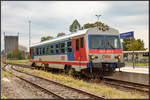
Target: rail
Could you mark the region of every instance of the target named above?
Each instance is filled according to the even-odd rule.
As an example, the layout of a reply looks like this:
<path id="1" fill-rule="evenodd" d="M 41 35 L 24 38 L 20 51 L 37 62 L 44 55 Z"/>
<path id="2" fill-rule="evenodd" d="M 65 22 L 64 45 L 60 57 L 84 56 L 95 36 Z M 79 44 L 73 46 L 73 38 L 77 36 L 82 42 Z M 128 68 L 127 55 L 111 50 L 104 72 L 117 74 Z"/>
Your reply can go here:
<path id="1" fill-rule="evenodd" d="M 105 99 L 105 97 L 96 95 L 92 93 L 86 92 L 88 91 L 83 91 L 83 90 L 72 87 L 69 86 L 61 83 L 55 82 L 57 81 L 52 80 L 39 76 L 35 75 L 22 71 L 16 69 L 12 67 L 12 69 L 21 73 L 22 73 L 35 77 L 40 79 L 43 80 L 47 81 L 60 86 L 64 87 L 68 89 L 70 89 L 77 92 L 81 94 L 87 95 L 93 98 L 100 99 Z M 14 66 L 18 66 L 21 64 L 17 64 L 7 63 L 5 61 L 5 64 L 8 64 Z M 21 65 L 21 67 L 30 67 L 26 65 L 25 65 Z"/>

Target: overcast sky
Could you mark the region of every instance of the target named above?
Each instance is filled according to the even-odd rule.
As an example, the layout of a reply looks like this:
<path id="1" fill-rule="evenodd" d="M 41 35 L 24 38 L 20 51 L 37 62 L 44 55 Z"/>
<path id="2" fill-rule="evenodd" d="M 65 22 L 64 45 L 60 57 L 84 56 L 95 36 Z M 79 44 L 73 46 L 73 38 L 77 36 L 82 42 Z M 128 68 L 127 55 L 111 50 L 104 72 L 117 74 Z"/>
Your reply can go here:
<path id="1" fill-rule="evenodd" d="M 149 27 L 149 15 L 148 11 L 149 5 L 148 1 L 1 1 L 1 51 L 4 47 L 4 38 L 3 33 L 4 31 L 6 35 L 17 35 L 18 31 L 20 33 L 19 38 L 19 45 L 22 45 L 28 48 L 29 40 L 28 36 L 29 30 L 29 26 L 28 21 L 31 20 L 31 44 L 38 42 L 39 42 L 41 37 L 44 36 L 56 36 L 58 32 L 63 32 L 67 34 L 69 33 L 69 27 L 75 19 L 77 19 L 81 25 L 81 26 L 87 23 L 93 23 L 97 21 L 96 14 L 101 14 L 100 21 L 110 26 L 110 27 L 118 29 L 120 33 L 128 32 L 130 31 L 134 31 L 136 35 L 134 35 L 136 39 L 139 38 L 143 40 L 146 48 L 149 48 L 149 35 L 148 31 Z"/>

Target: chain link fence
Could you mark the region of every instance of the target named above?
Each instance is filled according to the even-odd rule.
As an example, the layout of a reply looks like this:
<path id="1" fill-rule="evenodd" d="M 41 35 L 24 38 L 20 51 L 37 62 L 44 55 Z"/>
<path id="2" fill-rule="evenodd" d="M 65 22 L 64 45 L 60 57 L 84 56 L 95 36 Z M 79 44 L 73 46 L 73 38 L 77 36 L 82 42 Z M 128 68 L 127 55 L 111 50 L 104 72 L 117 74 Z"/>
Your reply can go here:
<path id="1" fill-rule="evenodd" d="M 147 66 L 148 68 L 149 64 L 149 52 L 147 51 L 135 51 L 134 54 L 134 60 L 133 57 L 133 52 L 131 51 L 124 51 L 123 55 L 124 57 L 124 59 L 126 66 L 133 66 L 133 60 L 134 62 L 135 67 L 138 66 L 138 67 L 141 66 Z"/>

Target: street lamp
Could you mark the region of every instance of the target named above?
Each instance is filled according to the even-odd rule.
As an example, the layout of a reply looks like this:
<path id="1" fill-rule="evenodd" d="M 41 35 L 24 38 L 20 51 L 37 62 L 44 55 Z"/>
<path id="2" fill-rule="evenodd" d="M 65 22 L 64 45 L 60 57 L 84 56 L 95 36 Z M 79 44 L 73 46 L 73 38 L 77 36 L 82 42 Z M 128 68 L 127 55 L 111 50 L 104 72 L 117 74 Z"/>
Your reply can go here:
<path id="1" fill-rule="evenodd" d="M 97 23 L 101 15 L 94 15 L 98 18 Z"/>
<path id="2" fill-rule="evenodd" d="M 30 38 L 30 34 L 31 28 L 30 27 L 31 21 L 29 19 L 29 51 L 30 49 L 30 41 L 31 43 Z"/>

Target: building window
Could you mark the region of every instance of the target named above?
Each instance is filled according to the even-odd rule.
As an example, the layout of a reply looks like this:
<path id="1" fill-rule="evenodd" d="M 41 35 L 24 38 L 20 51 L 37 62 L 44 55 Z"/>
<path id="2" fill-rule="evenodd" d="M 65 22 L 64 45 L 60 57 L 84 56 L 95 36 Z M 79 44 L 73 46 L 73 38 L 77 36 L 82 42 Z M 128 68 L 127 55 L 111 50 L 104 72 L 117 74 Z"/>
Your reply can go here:
<path id="1" fill-rule="evenodd" d="M 65 53 L 65 43 L 61 43 L 61 53 Z"/>
<path id="2" fill-rule="evenodd" d="M 47 45 L 46 52 L 47 56 L 49 53 L 49 45 Z"/>
<path id="3" fill-rule="evenodd" d="M 51 49 L 50 50 L 51 54 L 54 54 L 53 45 L 51 45 Z"/>
<path id="4" fill-rule="evenodd" d="M 56 44 L 56 49 L 55 47 L 56 54 L 59 54 L 59 44 Z"/>
<path id="5" fill-rule="evenodd" d="M 72 42 L 70 41 L 68 42 L 67 43 L 67 51 L 68 53 L 72 53 Z"/>
<path id="6" fill-rule="evenodd" d="M 76 51 L 79 51 L 79 39 L 77 39 L 76 42 Z"/>

